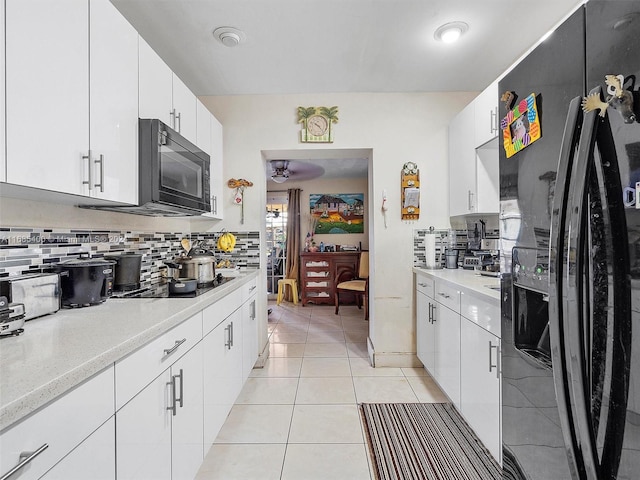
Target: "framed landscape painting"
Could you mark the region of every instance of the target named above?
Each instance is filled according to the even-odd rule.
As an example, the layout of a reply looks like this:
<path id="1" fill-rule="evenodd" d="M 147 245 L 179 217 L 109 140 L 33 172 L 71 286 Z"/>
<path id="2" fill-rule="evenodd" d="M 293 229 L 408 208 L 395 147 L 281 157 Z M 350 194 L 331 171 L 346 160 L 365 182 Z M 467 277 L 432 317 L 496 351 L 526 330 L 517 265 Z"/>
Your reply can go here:
<path id="1" fill-rule="evenodd" d="M 313 233 L 318 234 L 344 234 L 353 233 L 360 234 L 364 233 L 364 193 L 348 193 L 346 194 L 310 194 L 310 210 L 311 218 L 315 226 Z"/>

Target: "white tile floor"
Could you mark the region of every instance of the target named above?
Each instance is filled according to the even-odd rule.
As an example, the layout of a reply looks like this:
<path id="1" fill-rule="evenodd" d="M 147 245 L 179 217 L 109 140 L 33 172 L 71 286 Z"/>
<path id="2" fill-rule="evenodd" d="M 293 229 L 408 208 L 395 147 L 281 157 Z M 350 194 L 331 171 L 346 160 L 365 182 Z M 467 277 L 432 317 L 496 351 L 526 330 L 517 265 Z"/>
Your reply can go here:
<path id="1" fill-rule="evenodd" d="M 368 361 L 366 344 L 368 325 L 361 310 L 354 307 L 340 307 L 340 315 L 335 315 L 333 306 L 300 306 L 284 303 L 279 306 L 273 305 L 268 324 L 270 344 L 270 356 L 264 368 L 253 370 L 197 475 L 196 480 L 348 480 L 373 479 L 366 444 L 357 405 L 362 402 L 439 402 L 447 399 L 422 368 L 372 368 Z"/>

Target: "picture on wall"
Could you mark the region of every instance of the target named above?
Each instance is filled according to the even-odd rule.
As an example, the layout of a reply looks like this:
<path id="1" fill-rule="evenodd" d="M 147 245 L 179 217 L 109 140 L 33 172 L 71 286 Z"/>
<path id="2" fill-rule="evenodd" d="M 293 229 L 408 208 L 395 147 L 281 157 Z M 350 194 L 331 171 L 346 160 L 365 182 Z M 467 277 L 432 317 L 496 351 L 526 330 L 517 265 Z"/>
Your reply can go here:
<path id="1" fill-rule="evenodd" d="M 364 193 L 350 193 L 348 194 L 310 194 L 310 212 L 311 216 L 315 221 L 315 227 L 314 234 L 346 234 L 351 233 L 360 234 L 364 233 Z"/>

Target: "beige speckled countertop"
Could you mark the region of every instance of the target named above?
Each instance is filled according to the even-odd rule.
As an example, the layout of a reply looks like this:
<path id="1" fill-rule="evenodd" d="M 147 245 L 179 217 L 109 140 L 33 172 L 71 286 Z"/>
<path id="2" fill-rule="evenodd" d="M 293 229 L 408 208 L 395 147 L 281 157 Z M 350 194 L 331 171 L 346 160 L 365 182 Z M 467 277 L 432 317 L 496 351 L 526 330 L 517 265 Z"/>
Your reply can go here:
<path id="1" fill-rule="evenodd" d="M 194 298 L 146 299 L 110 299 L 101 305 L 76 309 L 63 309 L 56 313 L 28 321 L 25 325 L 23 335 L 0 339 L 0 431 L 14 423 L 128 354 L 192 316 L 257 276 L 257 270 L 240 275 L 211 291 Z"/>
<path id="2" fill-rule="evenodd" d="M 500 291 L 489 287 L 500 287 L 500 279 L 496 277 L 483 276 L 478 274 L 473 270 L 457 269 L 430 269 L 415 267 L 413 269 L 413 273 L 422 273 L 430 275 L 438 279 L 444 280 L 462 287 L 466 289 L 498 302 L 500 301 Z"/>

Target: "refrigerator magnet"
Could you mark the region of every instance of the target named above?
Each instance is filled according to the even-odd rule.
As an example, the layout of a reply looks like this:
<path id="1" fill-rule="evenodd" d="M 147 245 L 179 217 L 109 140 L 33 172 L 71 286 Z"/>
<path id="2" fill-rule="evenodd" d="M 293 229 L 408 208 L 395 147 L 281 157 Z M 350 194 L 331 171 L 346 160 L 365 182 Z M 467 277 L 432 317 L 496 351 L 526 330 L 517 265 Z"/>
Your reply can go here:
<path id="1" fill-rule="evenodd" d="M 509 158 L 541 137 L 541 129 L 539 116 L 536 103 L 536 93 L 532 93 L 517 104 L 513 109 L 509 110 L 507 114 L 501 121 L 501 127 L 503 134 L 503 143 L 507 158 Z"/>

